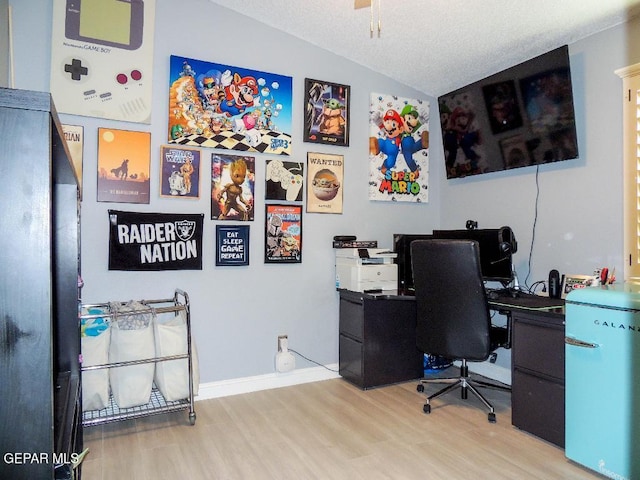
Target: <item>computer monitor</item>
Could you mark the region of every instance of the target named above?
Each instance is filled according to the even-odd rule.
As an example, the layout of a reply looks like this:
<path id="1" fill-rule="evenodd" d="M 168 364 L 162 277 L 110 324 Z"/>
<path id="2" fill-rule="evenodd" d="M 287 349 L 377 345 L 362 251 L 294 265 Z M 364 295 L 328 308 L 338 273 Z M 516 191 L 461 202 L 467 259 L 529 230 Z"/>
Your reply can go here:
<path id="1" fill-rule="evenodd" d="M 431 234 L 393 234 L 393 250 L 397 255 L 394 260 L 398 267 L 398 289 L 399 293 L 412 293 L 414 289 L 411 259 L 411 254 L 410 245 L 415 240 L 421 240 L 434 238 Z"/>
<path id="2" fill-rule="evenodd" d="M 433 238 L 440 239 L 467 239 L 477 241 L 479 245 L 482 276 L 485 281 L 496 281 L 501 283 L 506 287 L 513 279 L 512 254 L 517 251 L 517 243 L 514 235 L 510 227 L 503 227 L 496 229 L 477 229 L 455 230 L 433 230 Z"/>

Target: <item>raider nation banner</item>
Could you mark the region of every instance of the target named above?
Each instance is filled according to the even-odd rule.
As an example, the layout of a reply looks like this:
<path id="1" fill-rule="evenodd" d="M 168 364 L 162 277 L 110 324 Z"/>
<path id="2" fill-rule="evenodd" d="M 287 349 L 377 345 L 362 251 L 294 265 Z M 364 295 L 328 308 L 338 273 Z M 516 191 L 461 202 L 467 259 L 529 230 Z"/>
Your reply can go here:
<path id="1" fill-rule="evenodd" d="M 141 213 L 109 210 L 110 233 L 109 238 L 109 270 L 153 271 L 162 270 L 202 270 L 202 250 L 203 214 L 179 214 Z"/>

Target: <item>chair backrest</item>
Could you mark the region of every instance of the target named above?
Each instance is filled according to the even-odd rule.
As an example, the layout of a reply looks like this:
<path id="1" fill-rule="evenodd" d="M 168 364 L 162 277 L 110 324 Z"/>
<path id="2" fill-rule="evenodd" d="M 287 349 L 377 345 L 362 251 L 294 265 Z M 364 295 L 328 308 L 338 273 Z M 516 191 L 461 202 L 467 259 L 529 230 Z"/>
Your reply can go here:
<path id="1" fill-rule="evenodd" d="M 431 239 L 411 242 L 411 254 L 417 312 L 417 347 L 425 353 L 444 356 L 453 359 L 465 359 L 475 361 L 485 361 L 491 352 L 490 332 L 491 320 L 485 289 L 480 268 L 479 247 L 477 242 L 472 240 Z"/>

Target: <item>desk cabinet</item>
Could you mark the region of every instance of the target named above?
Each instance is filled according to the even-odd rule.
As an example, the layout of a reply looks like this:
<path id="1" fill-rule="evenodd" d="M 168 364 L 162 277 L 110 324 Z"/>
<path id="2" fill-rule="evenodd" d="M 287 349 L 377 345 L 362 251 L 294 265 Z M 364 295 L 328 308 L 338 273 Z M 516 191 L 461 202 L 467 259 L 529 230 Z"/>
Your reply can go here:
<path id="1" fill-rule="evenodd" d="M 565 420 L 565 378 L 564 315 L 544 312 L 532 312 L 512 311 L 512 425 L 564 448 Z"/>
<path id="2" fill-rule="evenodd" d="M 393 296 L 377 296 L 345 290 L 340 290 L 340 323 L 339 346 L 339 373 L 343 378 L 364 389 L 421 378 L 423 374 L 423 354 L 416 348 L 416 305 L 413 297 Z"/>

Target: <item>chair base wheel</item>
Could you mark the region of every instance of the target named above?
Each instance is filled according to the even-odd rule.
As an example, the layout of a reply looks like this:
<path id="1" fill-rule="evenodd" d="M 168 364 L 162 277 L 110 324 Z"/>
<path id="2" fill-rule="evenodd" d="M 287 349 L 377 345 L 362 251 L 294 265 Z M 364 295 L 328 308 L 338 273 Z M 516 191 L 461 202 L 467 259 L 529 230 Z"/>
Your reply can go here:
<path id="1" fill-rule="evenodd" d="M 422 393 L 423 391 L 424 393 L 424 389 L 425 389 L 423 384 L 418 384 L 416 388 L 418 392 Z"/>
<path id="2" fill-rule="evenodd" d="M 494 412 L 490 412 L 488 415 L 488 421 L 491 423 L 496 423 L 496 416 Z"/>
<path id="3" fill-rule="evenodd" d="M 430 404 L 425 404 L 423 407 L 423 411 L 425 414 L 429 414 L 431 413 L 431 409 Z"/>

